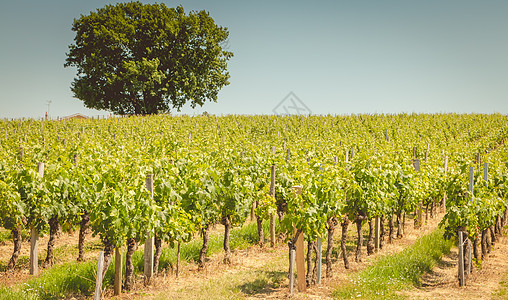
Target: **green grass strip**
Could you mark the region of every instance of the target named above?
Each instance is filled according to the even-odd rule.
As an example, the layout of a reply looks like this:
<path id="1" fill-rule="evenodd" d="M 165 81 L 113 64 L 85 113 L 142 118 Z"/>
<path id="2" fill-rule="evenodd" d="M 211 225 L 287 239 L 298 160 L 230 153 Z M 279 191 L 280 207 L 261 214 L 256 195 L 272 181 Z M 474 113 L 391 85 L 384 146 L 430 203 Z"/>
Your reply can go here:
<path id="1" fill-rule="evenodd" d="M 66 298 L 73 295 L 85 296 L 89 296 L 93 294 L 95 287 L 95 281 L 97 262 L 70 262 L 55 266 L 42 272 L 38 277 L 31 279 L 24 283 L 12 288 L 0 288 L 0 299 L 59 299 Z M 105 285 L 111 285 L 114 279 L 114 269 L 110 268 L 107 273 L 104 282 Z"/>
<path id="2" fill-rule="evenodd" d="M 355 275 L 353 275 L 349 284 L 340 287 L 332 293 L 335 298 L 342 299 L 360 298 L 365 299 L 399 299 L 403 298 L 397 291 L 407 290 L 420 285 L 420 279 L 423 274 L 432 270 L 432 269 L 441 258 L 443 254 L 448 254 L 455 241 L 443 239 L 444 229 L 439 228 L 431 233 L 421 237 L 413 244 L 395 255 L 385 256 L 381 258 L 372 266 Z"/>

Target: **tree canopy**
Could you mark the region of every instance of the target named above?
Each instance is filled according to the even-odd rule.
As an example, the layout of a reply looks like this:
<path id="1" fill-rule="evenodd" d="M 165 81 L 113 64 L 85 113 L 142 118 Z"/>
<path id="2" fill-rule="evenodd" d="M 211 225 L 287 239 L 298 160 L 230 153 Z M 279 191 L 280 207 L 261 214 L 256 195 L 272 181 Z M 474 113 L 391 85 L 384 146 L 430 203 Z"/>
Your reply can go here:
<path id="1" fill-rule="evenodd" d="M 227 62 L 234 54 L 220 46 L 227 40 L 229 33 L 226 27 L 217 26 L 207 11 L 192 11 L 186 15 L 183 7 L 169 8 L 162 4 L 143 4 L 139 1 L 106 6 L 74 20 L 72 29 L 76 34 L 74 41 L 69 47 L 65 67 L 77 67 L 77 75 L 71 85 L 71 89 L 75 97 L 83 101 L 86 107 L 111 111 L 117 114 L 152 114 L 160 112 L 168 112 L 173 109 L 180 110 L 188 101 L 193 108 L 208 101 L 216 102 L 219 90 L 229 84 L 228 80 L 230 76 L 227 70 Z"/>

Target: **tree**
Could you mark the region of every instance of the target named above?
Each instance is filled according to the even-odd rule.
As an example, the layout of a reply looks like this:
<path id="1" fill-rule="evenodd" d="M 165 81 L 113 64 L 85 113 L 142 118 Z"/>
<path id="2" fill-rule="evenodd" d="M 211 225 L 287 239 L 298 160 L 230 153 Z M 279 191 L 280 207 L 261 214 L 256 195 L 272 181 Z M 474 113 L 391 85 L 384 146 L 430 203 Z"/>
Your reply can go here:
<path id="1" fill-rule="evenodd" d="M 228 38 L 229 33 L 227 28 L 217 26 L 206 11 L 192 11 L 186 16 L 182 7 L 169 8 L 162 4 L 143 4 L 139 1 L 109 5 L 74 20 L 72 29 L 76 34 L 74 41 L 69 47 L 65 67 L 77 67 L 77 76 L 71 86 L 74 96 L 83 101 L 86 107 L 111 111 L 118 114 L 153 114 L 181 108 L 188 100 L 193 108 L 197 105 L 201 106 L 207 101 L 217 101 L 218 91 L 228 83 L 227 61 L 233 56 L 232 52 L 225 51 L 220 45 Z"/>

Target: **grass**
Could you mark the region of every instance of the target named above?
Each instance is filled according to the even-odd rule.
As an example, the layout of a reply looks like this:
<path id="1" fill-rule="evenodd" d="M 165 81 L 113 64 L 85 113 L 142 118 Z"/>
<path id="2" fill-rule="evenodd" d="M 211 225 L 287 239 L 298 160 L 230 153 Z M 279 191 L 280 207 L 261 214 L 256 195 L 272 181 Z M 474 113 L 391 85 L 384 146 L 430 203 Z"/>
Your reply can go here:
<path id="1" fill-rule="evenodd" d="M 34 300 L 39 299 L 35 293 L 29 292 L 24 291 L 14 290 L 10 288 L 0 288 L 0 300 L 24 299 L 29 300 Z"/>
<path id="2" fill-rule="evenodd" d="M 96 268 L 96 261 L 90 262 L 71 262 L 58 264 L 51 268 L 42 271 L 39 277 L 30 280 L 23 284 L 13 288 L 0 288 L 0 300 L 7 299 L 54 299 L 67 298 L 73 295 L 78 295 L 89 296 L 93 294 L 95 288 Z M 244 249 L 257 242 L 257 227 L 256 223 L 249 223 L 240 228 L 233 229 L 231 233 L 230 244 L 231 249 Z M 202 244 L 201 238 L 197 238 L 181 246 L 181 261 L 194 262 L 198 260 L 199 254 Z M 176 247 L 172 248 L 164 248 L 160 260 L 160 269 L 166 269 L 176 265 L 176 260 L 177 252 Z M 210 235 L 209 247 L 207 253 L 208 256 L 221 252 L 223 245 L 223 233 L 215 233 Z M 139 250 L 133 255 L 134 264 L 138 273 L 142 273 L 144 263 L 143 250 L 142 245 Z M 114 279 L 114 258 L 104 280 L 103 287 L 109 287 L 113 285 Z M 55 250 L 55 255 L 74 250 L 66 246 Z M 267 237 L 269 224 L 266 221 L 263 225 L 265 234 Z M 88 245 L 89 250 L 97 250 L 97 244 Z M 20 257 L 19 264 L 26 264 L 22 260 L 26 257 Z M 125 255 L 123 265 L 125 266 Z"/>
<path id="3" fill-rule="evenodd" d="M 508 299 L 508 272 L 506 272 L 503 276 L 502 280 L 501 281 L 497 290 L 492 293 L 492 299 Z"/>
<path id="4" fill-rule="evenodd" d="M 239 228 L 233 228 L 230 237 L 230 247 L 232 250 L 239 249 L 245 249 L 258 242 L 257 225 L 254 221 Z M 180 253 L 181 261 L 190 262 L 197 262 L 199 258 L 199 253 L 202 246 L 202 238 L 198 237 L 185 244 L 182 244 Z M 159 263 L 159 270 L 176 268 L 177 252 L 176 245 L 175 247 L 165 247 L 162 251 Z M 209 245 L 207 251 L 207 256 L 211 256 L 220 252 L 223 251 L 223 245 L 224 233 L 214 233 L 209 235 Z M 144 264 L 144 255 L 142 249 L 140 249 L 133 255 L 133 259 L 137 272 L 142 273 Z M 266 220 L 263 224 L 263 228 L 265 239 L 269 234 L 269 222 Z"/>
<path id="5" fill-rule="evenodd" d="M 163 292 L 155 297 L 156 300 L 179 298 L 192 299 L 243 299 L 252 296 L 262 298 L 266 297 L 281 286 L 286 279 L 287 275 L 288 261 L 286 252 L 273 256 L 268 262 L 260 264 L 259 268 L 239 271 L 234 273 L 228 272 L 212 276 L 201 281 L 194 285 L 190 285 L 173 292 Z"/>
<path id="6" fill-rule="evenodd" d="M 25 283 L 13 288 L 4 288 L 0 289 L 0 299 L 59 299 L 68 297 L 74 295 L 78 295 L 89 296 L 93 294 L 95 288 L 96 268 L 96 262 L 70 262 L 54 266 L 49 269 L 43 270 L 39 276 L 30 280 Z M 104 286 L 111 286 L 114 279 L 113 268 L 110 268 L 108 271 L 104 280 Z"/>
<path id="7" fill-rule="evenodd" d="M 449 253 L 454 241 L 450 240 L 445 240 L 443 236 L 444 230 L 439 228 L 429 234 L 421 237 L 412 245 L 397 254 L 380 258 L 374 265 L 353 276 L 350 283 L 335 290 L 333 296 L 340 299 L 352 298 L 375 299 L 398 299 L 402 297 L 396 293 L 414 286 L 419 286 L 421 276 L 432 269 L 444 254 Z"/>

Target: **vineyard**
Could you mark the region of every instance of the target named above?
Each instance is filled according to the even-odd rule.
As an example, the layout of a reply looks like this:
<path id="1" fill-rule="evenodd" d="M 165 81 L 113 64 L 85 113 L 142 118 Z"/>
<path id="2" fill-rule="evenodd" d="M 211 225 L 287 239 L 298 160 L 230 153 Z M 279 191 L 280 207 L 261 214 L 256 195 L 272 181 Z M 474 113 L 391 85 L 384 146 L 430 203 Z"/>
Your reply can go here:
<path id="1" fill-rule="evenodd" d="M 31 257 L 30 274 L 38 275 L 38 268 L 51 268 L 55 260 L 54 246 L 60 232 L 79 231 L 78 261 L 84 261 L 88 231 L 100 238 L 104 255 L 103 277 L 120 248 L 125 248 L 125 264 L 123 290 L 130 290 L 136 281 L 133 256 L 140 245 L 145 244 L 145 284 L 161 270 L 159 263 L 164 247 L 175 248 L 179 255 L 181 246 L 194 239 L 201 239 L 197 262 L 198 269 L 205 269 L 210 232 L 216 224 L 224 227 L 223 264 L 231 264 L 230 236 L 233 230 L 254 219 L 257 227 L 256 245 L 266 248 L 288 244 L 288 259 L 306 243 L 306 286 L 316 285 L 321 275 L 317 267 L 323 245 L 324 276 L 333 277 L 338 270 L 332 263 L 334 253 L 339 253 L 347 270 L 351 259 L 361 263 L 363 254 L 371 255 L 393 240 L 405 238 L 405 219 L 414 220 L 415 229 L 439 213 L 445 214 L 440 223 L 447 238 L 468 240 L 462 252 L 471 254 L 475 262 L 481 262 L 502 233 L 508 210 L 508 118 L 502 115 L 479 115 L 436 114 L 432 115 L 401 114 L 397 115 L 311 116 L 138 116 L 101 119 L 48 121 L 26 120 L 0 121 L 0 226 L 11 233 L 13 250 L 10 260 L 2 263 L 7 271 L 16 269 L 24 232 L 29 232 L 32 245 L 36 247 L 38 237 L 49 235 L 46 255 L 39 265 L 37 256 Z M 348 251 L 346 243 L 351 226 L 357 233 L 356 251 Z M 465 268 L 472 268 L 472 260 L 464 259 Z M 263 222 L 269 223 L 268 237 L 263 230 Z M 368 231 L 367 242 L 363 242 L 363 229 Z M 299 290 L 303 279 L 301 274 L 298 278 Z M 117 282 L 114 293 L 121 289 Z"/>

